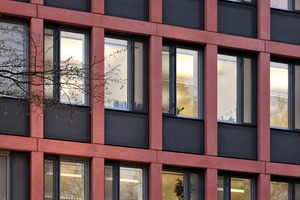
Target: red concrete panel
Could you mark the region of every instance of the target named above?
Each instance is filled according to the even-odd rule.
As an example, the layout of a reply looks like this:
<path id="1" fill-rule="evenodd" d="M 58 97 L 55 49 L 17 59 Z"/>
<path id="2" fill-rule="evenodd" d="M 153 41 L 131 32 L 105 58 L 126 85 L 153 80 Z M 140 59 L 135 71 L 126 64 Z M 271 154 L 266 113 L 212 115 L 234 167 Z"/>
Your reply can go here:
<path id="1" fill-rule="evenodd" d="M 10 15 L 18 17 L 24 17 L 22 18 L 29 17 L 37 17 L 37 9 L 36 5 L 25 3 L 15 1 L 1 0 L 0 1 L 0 11 L 1 15 Z"/>
<path id="2" fill-rule="evenodd" d="M 0 134 L 0 149 L 4 149 L 20 151 L 37 151 L 37 139 L 33 138 L 25 137 L 12 136 L 4 135 Z"/>
<path id="3" fill-rule="evenodd" d="M 205 200 L 217 200 L 218 198 L 217 194 L 218 182 L 218 170 L 216 169 L 206 169 L 205 174 Z"/>
<path id="4" fill-rule="evenodd" d="M 156 25 L 153 23 L 142 21 L 135 20 L 129 19 L 121 18 L 110 16 L 103 16 L 103 26 L 104 28 L 121 32 L 119 31 L 124 32 L 137 34 L 148 35 L 155 35 L 156 33 Z M 102 24 L 100 25 L 101 27 L 102 25 Z"/>
<path id="5" fill-rule="evenodd" d="M 93 13 L 104 14 L 104 2 L 106 1 L 102 0 L 91 0 L 91 12 Z"/>
<path id="6" fill-rule="evenodd" d="M 258 0 L 257 2 L 257 6 L 258 24 L 258 38 L 261 39 L 266 40 L 270 40 L 270 0 Z"/>
<path id="7" fill-rule="evenodd" d="M 72 10 L 70 10 L 59 8 L 44 6 L 38 6 L 38 17 L 46 20 L 64 24 L 80 26 L 81 27 L 86 27 L 97 26 L 101 20 L 101 16 L 91 13 L 83 12 Z"/>
<path id="8" fill-rule="evenodd" d="M 217 6 L 218 2 L 217 0 L 205 0 L 204 5 L 205 3 L 205 30 L 208 31 L 217 32 L 218 25 L 217 24 L 217 18 L 218 10 Z"/>
<path id="9" fill-rule="evenodd" d="M 300 56 L 300 47 L 299 45 L 295 45 L 283 43 L 267 41 L 266 44 L 266 52 L 270 53 L 273 55 L 277 55 L 283 57 L 287 57 L 298 58 L 299 60 Z"/>
<path id="10" fill-rule="evenodd" d="M 258 85 L 257 92 L 257 117 L 258 149 L 258 160 L 265 161 L 270 161 L 270 54 L 260 53 L 258 56 L 257 81 Z"/>
<path id="11" fill-rule="evenodd" d="M 266 163 L 266 173 L 271 175 L 284 176 L 292 177 L 296 177 L 300 178 L 300 165 L 285 164 L 277 163 Z"/>
<path id="12" fill-rule="evenodd" d="M 149 18 L 150 22 L 158 23 L 162 23 L 162 0 L 149 0 L 149 8 L 150 6 L 149 13 Z"/>
<path id="13" fill-rule="evenodd" d="M 156 151 L 150 150 L 122 147 L 113 146 L 109 146 L 105 145 L 107 146 L 102 146 L 98 149 L 97 150 L 97 156 L 100 157 L 104 157 L 108 159 L 117 160 L 127 161 L 143 163 L 148 163 L 155 162 L 156 160 Z"/>
<path id="14" fill-rule="evenodd" d="M 89 144 L 85 143 L 73 142 L 54 140 L 44 139 L 38 139 L 38 151 L 39 151 L 51 154 L 58 154 L 62 155 L 86 157 L 91 157 L 95 156 L 96 152 L 96 145 Z"/>
<path id="15" fill-rule="evenodd" d="M 218 138 L 217 121 L 217 55 L 218 51 L 217 46 L 208 44 L 205 48 L 205 52 L 204 61 L 205 61 L 204 68 L 204 110 L 205 140 L 205 155 L 212 155 L 216 156 L 217 154 L 218 141 L 217 136 Z"/>
<path id="16" fill-rule="evenodd" d="M 91 86 L 92 92 L 91 99 L 91 109 L 92 111 L 91 116 L 91 120 L 92 132 L 91 133 L 92 143 L 104 144 L 105 133 L 104 132 L 104 29 L 93 27 L 91 33 Z"/>
<path id="17" fill-rule="evenodd" d="M 105 177 L 104 164 L 105 160 L 102 158 L 93 158 L 91 161 L 91 200 L 95 200 L 104 199 L 104 195 L 105 191 L 104 189 Z"/>
<path id="18" fill-rule="evenodd" d="M 43 178 L 44 176 L 43 172 L 44 166 L 44 157 L 42 152 L 31 152 L 30 177 L 30 200 L 40 200 L 44 198 L 44 182 Z"/>
<path id="19" fill-rule="evenodd" d="M 162 165 L 160 164 L 155 163 L 151 163 L 149 169 L 149 199 L 154 200 L 160 200 L 162 197 Z"/>
<path id="20" fill-rule="evenodd" d="M 270 175 L 263 174 L 259 174 L 261 175 L 258 175 L 258 200 L 263 200 L 270 199 Z"/>
<path id="21" fill-rule="evenodd" d="M 150 149 L 162 150 L 162 38 L 160 37 L 152 36 L 150 39 L 150 43 L 149 66 L 149 133 Z"/>
<path id="22" fill-rule="evenodd" d="M 30 103 L 30 133 L 31 137 L 43 138 L 43 121 L 44 123 L 43 116 L 43 83 L 44 79 L 40 78 L 40 74 L 43 73 L 43 50 L 44 52 L 43 45 L 44 41 L 43 40 L 43 19 L 31 18 L 30 25 L 30 57 L 31 65 L 30 70 L 33 74 L 37 74 L 36 78 L 35 76 L 31 77 L 32 84 L 30 86 L 30 94 L 32 95 Z"/>

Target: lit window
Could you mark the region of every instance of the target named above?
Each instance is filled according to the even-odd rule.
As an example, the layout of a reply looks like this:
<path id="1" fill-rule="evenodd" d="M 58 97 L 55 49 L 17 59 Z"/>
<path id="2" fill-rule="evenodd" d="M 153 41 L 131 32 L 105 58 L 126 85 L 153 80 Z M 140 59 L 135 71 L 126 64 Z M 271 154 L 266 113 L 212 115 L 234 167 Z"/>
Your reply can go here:
<path id="1" fill-rule="evenodd" d="M 201 112 L 201 105 L 200 107 L 201 100 L 200 89 L 201 81 L 200 76 L 201 72 L 200 51 L 195 49 L 192 49 L 177 47 L 174 45 L 169 45 L 167 46 L 163 46 L 162 59 L 162 101 L 163 107 L 162 109 L 164 114 L 176 116 L 198 118 L 202 117 Z"/>
<path id="2" fill-rule="evenodd" d="M 147 200 L 147 191 L 146 187 L 147 185 L 146 180 L 147 174 L 147 170 L 146 166 L 131 164 L 127 164 L 115 162 L 108 162 L 105 166 L 105 200 L 113 200 L 124 199 Z"/>
<path id="3" fill-rule="evenodd" d="M 270 199 L 273 200 L 279 200 L 277 199 L 284 200 L 298 200 L 300 197 L 300 182 L 298 181 L 300 180 L 279 178 L 271 181 L 270 190 Z"/>
<path id="4" fill-rule="evenodd" d="M 89 199 L 88 178 L 88 172 L 89 164 L 87 160 L 81 159 L 61 158 L 58 156 L 46 156 L 44 163 L 44 200 L 49 200 L 70 199 L 87 200 Z"/>
<path id="5" fill-rule="evenodd" d="M 271 0 L 270 3 L 271 3 L 271 7 L 274 8 L 281 9 L 285 10 L 298 11 L 300 10 L 300 0 Z"/>
<path id="6" fill-rule="evenodd" d="M 148 87 L 148 71 L 146 54 L 147 56 L 147 44 L 144 40 L 133 37 L 128 38 L 106 37 L 105 40 L 105 108 L 134 111 L 147 111 Z"/>
<path id="7" fill-rule="evenodd" d="M 276 59 L 276 61 L 271 62 L 270 75 L 270 121 L 271 127 L 283 128 L 292 130 L 300 128 L 300 108 L 299 104 L 300 102 L 300 98 L 299 87 L 297 87 L 300 83 L 300 66 L 293 61 L 287 61 L 281 62 L 280 59 L 278 63 Z"/>
<path id="8" fill-rule="evenodd" d="M 86 33 L 80 32 L 76 32 L 65 29 L 61 29 L 57 27 L 50 27 L 45 29 L 44 40 L 44 51 L 45 61 L 44 72 L 45 76 L 44 81 L 44 95 L 46 100 L 54 100 L 54 101 L 66 104 L 88 105 L 88 100 L 89 86 L 88 88 L 89 70 L 87 48 L 88 38 Z"/>
<path id="9" fill-rule="evenodd" d="M 256 88 L 255 83 L 256 83 L 255 60 L 253 57 L 240 54 L 218 54 L 218 116 L 218 120 L 222 122 L 237 123 L 243 124 L 244 123 L 251 124 L 255 124 L 256 114 L 256 99 L 255 101 Z"/>
<path id="10" fill-rule="evenodd" d="M 203 199 L 203 173 L 198 170 L 188 170 L 190 169 L 183 170 L 177 169 L 179 170 L 167 169 L 163 171 L 162 182 L 162 199 L 165 200 L 198 200 Z"/>
<path id="11" fill-rule="evenodd" d="M 8 97 L 25 98 L 28 93 L 28 77 L 26 74 L 29 68 L 28 65 L 28 29 L 26 24 L 18 22 L 10 21 L 6 21 L 2 19 L 0 21 L 0 69 L 1 73 L 0 80 L 0 95 L 3 96 Z"/>
<path id="12" fill-rule="evenodd" d="M 234 176 L 229 175 L 231 174 L 227 174 L 223 175 L 218 176 L 218 200 L 252 200 L 256 199 L 255 194 L 254 196 L 255 186 L 255 179 L 250 177 Z"/>

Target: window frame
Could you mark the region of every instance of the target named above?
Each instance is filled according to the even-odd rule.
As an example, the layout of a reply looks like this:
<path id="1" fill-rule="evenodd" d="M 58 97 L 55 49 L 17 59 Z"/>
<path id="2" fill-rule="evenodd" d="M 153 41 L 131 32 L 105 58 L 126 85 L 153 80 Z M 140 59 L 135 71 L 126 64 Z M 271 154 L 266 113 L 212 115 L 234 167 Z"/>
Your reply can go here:
<path id="1" fill-rule="evenodd" d="M 53 165 L 53 197 L 51 197 L 55 200 L 59 200 L 60 198 L 60 176 L 61 162 L 65 162 L 82 163 L 84 164 L 84 198 L 85 200 L 89 200 L 90 198 L 90 177 L 91 179 L 90 172 L 90 163 L 89 159 L 73 157 L 66 156 L 50 155 L 45 155 L 44 158 L 44 167 L 45 165 L 45 161 L 47 160 L 51 160 Z M 45 177 L 44 179 L 44 187 L 45 189 L 46 184 L 45 181 Z M 42 195 L 45 195 L 45 190 L 44 190 L 44 194 Z"/>
<path id="2" fill-rule="evenodd" d="M 219 178 L 219 177 L 223 177 L 223 184 L 224 188 L 223 189 L 223 200 L 230 200 L 231 198 L 231 179 L 233 178 L 250 179 L 251 181 L 251 200 L 256 200 L 257 198 L 257 189 L 258 191 L 257 182 L 257 178 L 253 175 L 248 174 L 244 174 L 228 172 L 222 172 L 222 171 L 218 173 L 218 180 Z"/>
<path id="3" fill-rule="evenodd" d="M 198 195 L 199 200 L 203 200 L 204 198 L 204 174 L 203 170 L 194 168 L 183 168 L 168 166 L 163 166 L 162 177 L 165 171 L 166 172 L 173 172 L 182 173 L 184 178 L 183 184 L 184 192 L 184 200 L 190 200 L 190 198 L 191 196 L 189 191 L 191 187 L 190 179 L 190 175 L 193 174 L 197 174 L 198 176 L 198 184 L 199 197 Z"/>
<path id="4" fill-rule="evenodd" d="M 236 122 L 232 122 L 224 120 L 217 119 L 218 122 L 231 124 L 256 126 L 257 122 L 257 55 L 246 52 L 238 52 L 230 50 L 220 49 L 219 48 L 217 56 L 222 55 L 227 56 L 231 56 L 236 57 L 237 61 L 236 63 L 237 69 L 237 78 L 236 76 L 237 82 L 236 81 L 237 97 L 236 102 L 237 106 L 236 117 Z M 244 59 L 251 59 L 251 73 L 252 71 L 251 78 L 251 107 L 252 105 L 251 114 L 251 123 L 245 122 L 244 117 L 244 107 L 245 103 L 244 98 Z M 218 75 L 217 77 L 217 82 L 218 80 Z M 217 99 L 219 98 L 217 95 Z M 218 62 L 218 57 L 217 60 Z"/>
<path id="5" fill-rule="evenodd" d="M 7 174 L 6 179 L 6 199 L 10 199 L 10 174 L 11 176 L 10 171 L 10 152 L 0 150 L 0 156 L 6 157 L 6 176 Z"/>
<path id="6" fill-rule="evenodd" d="M 186 44 L 184 43 L 168 41 L 163 41 L 163 47 L 169 47 L 169 68 L 168 66 L 169 73 L 169 91 L 168 89 L 169 97 L 168 105 L 169 111 L 165 113 L 162 109 L 162 115 L 169 116 L 179 118 L 195 119 L 202 120 L 204 117 L 204 94 L 204 67 L 204 51 L 202 46 Z M 177 49 L 191 50 L 197 52 L 198 61 L 197 66 L 198 71 L 197 72 L 197 77 L 198 84 L 197 82 L 198 104 L 198 115 L 197 117 L 181 115 L 177 112 L 177 80 L 176 82 L 177 76 L 176 70 L 177 66 L 176 64 L 177 54 Z"/>
<path id="7" fill-rule="evenodd" d="M 300 67 L 300 61 L 294 59 L 290 59 L 275 57 L 271 56 L 270 65 L 270 70 L 271 68 L 271 62 L 274 62 L 288 65 L 288 101 L 287 99 L 288 105 L 288 127 L 273 126 L 272 127 L 270 122 L 270 128 L 273 129 L 277 129 L 295 131 L 300 132 L 300 126 L 297 130 L 295 121 L 296 117 L 296 114 L 295 110 L 296 106 L 296 99 L 295 95 L 296 83 L 295 84 L 296 77 L 295 73 L 296 69 L 296 67 Z M 271 95 L 270 93 L 270 97 L 271 99 Z"/>
<path id="8" fill-rule="evenodd" d="M 107 161 L 106 159 L 104 168 L 106 168 L 106 166 L 111 166 L 112 168 L 112 178 L 113 176 L 112 185 L 112 200 L 119 200 L 120 194 L 120 171 L 121 167 L 124 167 L 137 169 L 141 169 L 143 173 L 142 178 L 143 181 L 142 186 L 143 196 L 142 200 L 147 200 L 149 199 L 148 186 L 148 179 L 149 181 L 148 173 L 149 175 L 148 169 L 148 165 L 144 164 L 133 163 L 116 161 L 108 160 Z M 104 179 L 106 178 L 105 176 Z"/>
<path id="9" fill-rule="evenodd" d="M 127 100 L 128 108 L 126 109 L 110 107 L 105 106 L 105 109 L 122 111 L 138 113 L 147 113 L 149 109 L 149 72 L 149 58 L 148 54 L 149 50 L 149 44 L 147 38 L 139 36 L 127 35 L 121 35 L 114 33 L 106 33 L 104 38 L 116 39 L 126 41 L 128 49 L 127 50 Z M 136 86 L 135 79 L 135 46 L 134 48 L 135 42 L 139 42 L 143 44 L 143 53 L 142 51 L 143 59 L 143 84 L 143 98 L 143 109 L 137 109 L 135 105 L 135 84 Z M 106 97 L 104 97 L 105 101 L 106 103 Z M 106 45 L 104 42 L 104 47 Z"/>
<path id="10" fill-rule="evenodd" d="M 68 101 L 70 102 L 63 102 L 60 97 L 61 93 L 60 89 L 61 87 L 60 74 L 55 72 L 53 79 L 53 83 L 52 100 L 56 103 L 64 105 L 78 106 L 89 107 L 91 103 L 91 99 L 90 95 L 91 91 L 90 84 L 91 79 L 90 50 L 90 35 L 88 30 L 73 28 L 75 27 L 70 27 L 62 26 L 58 24 L 49 23 L 45 23 L 44 29 L 44 33 L 43 37 L 45 38 L 45 29 L 49 29 L 53 31 L 53 69 L 56 71 L 60 69 L 61 55 L 60 56 L 61 50 L 61 42 L 60 44 L 61 36 L 61 32 L 63 31 L 81 34 L 85 36 L 84 43 L 84 62 L 83 66 L 86 66 L 84 76 L 84 88 L 85 88 L 82 92 L 84 96 L 84 103 L 79 103 Z M 44 64 L 45 62 L 45 54 L 44 56 Z M 45 90 L 45 84 L 44 86 L 44 92 Z M 45 98 L 45 91 L 44 96 Z M 45 51 L 45 45 L 44 46 Z M 51 97 L 48 98 L 51 99 Z"/>

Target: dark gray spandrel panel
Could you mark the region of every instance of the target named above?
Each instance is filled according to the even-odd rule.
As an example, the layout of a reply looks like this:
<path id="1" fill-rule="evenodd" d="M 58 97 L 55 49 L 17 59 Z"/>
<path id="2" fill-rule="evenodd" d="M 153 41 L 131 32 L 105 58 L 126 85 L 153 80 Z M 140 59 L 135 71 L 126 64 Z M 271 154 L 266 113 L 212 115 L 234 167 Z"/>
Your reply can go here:
<path id="1" fill-rule="evenodd" d="M 90 12 L 91 8 L 91 0 L 44 0 L 44 5 L 55 7 L 68 9 L 73 10 L 83 11 L 86 12 Z"/>

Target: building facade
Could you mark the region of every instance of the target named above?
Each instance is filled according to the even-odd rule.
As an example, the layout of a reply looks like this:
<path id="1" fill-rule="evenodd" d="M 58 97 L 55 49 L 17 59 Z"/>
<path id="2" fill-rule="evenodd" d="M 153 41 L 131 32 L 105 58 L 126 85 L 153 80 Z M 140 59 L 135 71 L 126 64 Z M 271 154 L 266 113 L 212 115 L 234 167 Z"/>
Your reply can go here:
<path id="1" fill-rule="evenodd" d="M 22 200 L 61 199 L 110 200 L 230 200 L 300 200 L 300 131 L 299 81 L 300 77 L 300 1 L 296 0 L 125 0 L 18 0 L 0 0 L 0 66 L 3 71 L 0 81 L 1 98 L 0 103 L 0 199 Z M 35 71 L 35 78 L 24 78 L 20 73 Z M 51 104 L 32 100 L 35 96 L 39 100 L 51 100 Z"/>

